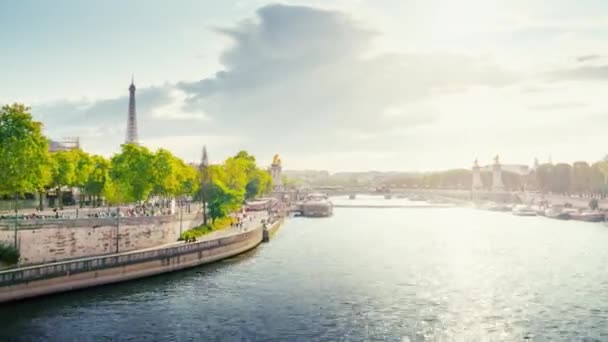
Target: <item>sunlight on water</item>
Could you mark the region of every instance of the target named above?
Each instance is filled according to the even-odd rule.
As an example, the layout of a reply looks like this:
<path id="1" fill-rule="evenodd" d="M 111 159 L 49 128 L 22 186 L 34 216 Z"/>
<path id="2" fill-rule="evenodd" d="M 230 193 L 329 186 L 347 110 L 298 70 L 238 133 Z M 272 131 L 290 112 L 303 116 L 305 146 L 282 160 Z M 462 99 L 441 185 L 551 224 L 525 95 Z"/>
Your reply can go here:
<path id="1" fill-rule="evenodd" d="M 5 327 L 0 332 L 1 340 L 183 340 L 365 341 L 370 340 L 405 341 L 462 341 L 555 340 L 608 339 L 608 304 L 601 300 L 608 291 L 608 228 L 601 224 L 552 220 L 540 217 L 517 217 L 510 214 L 462 208 L 413 208 L 399 209 L 336 208 L 334 216 L 326 219 L 292 218 L 278 233 L 276 239 L 243 256 L 185 272 L 0 307 L 0 317 Z M 361 201 L 389 201 L 382 198 L 362 198 Z"/>

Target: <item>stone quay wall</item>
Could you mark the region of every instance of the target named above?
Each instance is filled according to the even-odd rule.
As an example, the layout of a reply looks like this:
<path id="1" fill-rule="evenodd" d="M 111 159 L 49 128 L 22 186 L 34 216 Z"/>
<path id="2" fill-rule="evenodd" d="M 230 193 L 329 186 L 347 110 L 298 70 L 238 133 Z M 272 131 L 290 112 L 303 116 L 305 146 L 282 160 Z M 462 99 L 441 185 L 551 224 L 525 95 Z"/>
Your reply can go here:
<path id="1" fill-rule="evenodd" d="M 130 280 L 197 266 L 240 254 L 256 247 L 261 243 L 263 236 L 263 226 L 252 230 L 214 239 L 145 251 L 130 252 L 107 256 L 96 257 L 21 268 L 0 272 L 0 303 L 95 286 Z"/>
<path id="2" fill-rule="evenodd" d="M 0 241 L 13 245 L 15 241 L 21 254 L 20 266 L 39 264 L 78 258 L 111 254 L 117 251 L 124 252 L 153 247 L 177 241 L 181 231 L 185 231 L 200 225 L 203 221 L 202 213 L 183 213 L 180 218 L 180 213 L 173 215 L 144 217 L 98 218 L 66 219 L 40 220 L 19 220 L 15 231 L 15 221 L 0 221 Z"/>

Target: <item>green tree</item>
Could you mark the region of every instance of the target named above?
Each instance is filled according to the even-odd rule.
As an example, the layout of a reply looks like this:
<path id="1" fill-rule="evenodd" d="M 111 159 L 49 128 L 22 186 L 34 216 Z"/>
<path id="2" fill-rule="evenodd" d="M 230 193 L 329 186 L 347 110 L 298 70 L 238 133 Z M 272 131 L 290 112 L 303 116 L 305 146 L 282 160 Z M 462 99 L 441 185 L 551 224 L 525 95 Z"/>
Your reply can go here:
<path id="1" fill-rule="evenodd" d="M 170 152 L 164 149 L 159 149 L 154 155 L 153 162 L 153 172 L 152 176 L 154 184 L 153 194 L 160 195 L 168 197 L 177 195 L 180 189 L 180 185 L 178 180 L 179 174 L 182 170 L 180 168 L 183 163 Z"/>
<path id="2" fill-rule="evenodd" d="M 154 155 L 147 148 L 133 144 L 124 144 L 121 153 L 114 155 L 111 160 L 110 173 L 111 183 L 106 187 L 107 197 L 111 198 L 113 202 L 126 202 L 143 201 L 148 199 L 154 188 L 155 183 L 154 178 Z"/>
<path id="3" fill-rule="evenodd" d="M 93 168 L 89 175 L 85 188 L 88 195 L 93 197 L 93 202 L 95 206 L 99 205 L 102 194 L 103 195 L 106 185 L 109 181 L 110 161 L 105 158 L 101 156 L 93 155 L 91 158 Z"/>
<path id="4" fill-rule="evenodd" d="M 272 190 L 273 185 L 272 180 L 270 173 L 266 170 L 261 169 L 257 169 L 255 177 L 259 180 L 259 185 L 257 194 L 258 196 L 265 195 L 269 194 Z"/>
<path id="5" fill-rule="evenodd" d="M 73 186 L 76 182 L 77 154 L 70 151 L 59 151 L 51 154 L 51 187 L 56 189 L 58 204 L 60 207 L 63 203 L 62 188 L 68 186 Z"/>
<path id="6" fill-rule="evenodd" d="M 42 124 L 33 120 L 28 107 L 21 104 L 4 105 L 0 110 L 0 195 L 18 195 L 42 191 L 48 181 L 49 171 L 48 141 L 42 134 Z"/>
<path id="7" fill-rule="evenodd" d="M 592 172 L 591 168 L 587 162 L 583 161 L 578 161 L 572 164 L 572 191 L 579 193 L 585 193 L 591 191 L 591 182 Z"/>
<path id="8" fill-rule="evenodd" d="M 194 166 L 185 164 L 181 162 L 180 171 L 178 179 L 179 185 L 179 194 L 184 195 L 193 196 L 199 192 L 201 181 L 201 175 L 198 170 Z"/>
<path id="9" fill-rule="evenodd" d="M 80 205 L 82 208 L 87 190 L 87 186 L 92 172 L 94 171 L 95 165 L 93 158 L 85 152 L 79 149 L 74 150 L 70 151 L 74 156 L 76 166 L 74 176 L 74 181 L 72 185 L 78 188 L 80 192 Z"/>
<path id="10" fill-rule="evenodd" d="M 541 191 L 545 192 L 549 192 L 553 191 L 554 183 L 554 164 L 547 163 L 539 166 L 536 171 L 537 181 L 539 187 Z"/>
<path id="11" fill-rule="evenodd" d="M 594 164 L 594 168 L 596 168 L 603 177 L 603 183 L 604 189 L 608 184 L 608 161 L 604 160 Z"/>
<path id="12" fill-rule="evenodd" d="M 216 219 L 225 217 L 239 205 L 240 196 L 236 192 L 225 185 L 220 180 L 216 180 L 211 183 L 209 194 L 210 196 L 208 205 L 209 215 L 214 223 Z"/>
<path id="13" fill-rule="evenodd" d="M 553 177 L 554 175 L 553 182 L 552 191 L 559 193 L 565 193 L 570 191 L 571 187 L 572 172 L 572 168 L 569 164 L 565 163 L 559 163 L 555 165 L 554 172 Z"/>

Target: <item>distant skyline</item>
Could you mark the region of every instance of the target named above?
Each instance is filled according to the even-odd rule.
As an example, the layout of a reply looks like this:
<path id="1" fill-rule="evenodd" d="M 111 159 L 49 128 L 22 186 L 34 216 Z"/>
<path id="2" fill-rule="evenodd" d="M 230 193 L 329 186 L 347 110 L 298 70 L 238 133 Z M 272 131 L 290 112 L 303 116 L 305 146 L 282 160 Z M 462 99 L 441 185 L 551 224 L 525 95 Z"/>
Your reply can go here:
<path id="1" fill-rule="evenodd" d="M 199 161 L 202 145 L 207 145 L 210 161 L 217 161 L 246 148 L 263 164 L 269 164 L 275 152 L 281 155 L 286 169 L 313 169 L 333 171 L 420 171 L 470 167 L 475 159 L 487 165 L 497 153 L 505 164 L 533 164 L 534 159 L 557 162 L 596 161 L 608 153 L 605 129 L 608 125 L 608 43 L 608 2 L 599 0 L 572 1 L 560 0 L 428 0 L 413 0 L 223 1 L 93 1 L 59 0 L 51 2 L 26 0 L 0 3 L 0 40 L 3 44 L 1 57 L 0 104 L 20 102 L 30 105 L 35 118 L 43 122 L 48 137 L 79 136 L 84 150 L 108 156 L 118 151 L 126 133 L 130 80 L 135 74 L 139 141 L 150 148 L 166 147 L 188 161 Z"/>

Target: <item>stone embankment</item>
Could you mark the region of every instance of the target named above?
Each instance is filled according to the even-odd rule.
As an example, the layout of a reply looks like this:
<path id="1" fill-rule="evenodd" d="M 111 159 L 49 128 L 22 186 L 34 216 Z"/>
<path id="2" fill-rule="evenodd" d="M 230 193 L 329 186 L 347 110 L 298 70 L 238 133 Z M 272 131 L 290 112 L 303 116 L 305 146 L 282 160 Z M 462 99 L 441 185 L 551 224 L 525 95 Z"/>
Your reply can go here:
<path id="1" fill-rule="evenodd" d="M 557 194 L 546 194 L 530 192 L 526 193 L 522 192 L 498 192 L 484 191 L 472 192 L 469 190 L 449 190 L 431 189 L 425 190 L 419 189 L 408 191 L 408 193 L 424 196 L 429 199 L 448 199 L 460 203 L 469 203 L 472 201 L 491 201 L 505 203 L 511 203 L 521 201 L 526 203 L 542 201 L 548 201 L 550 204 L 561 205 L 568 203 L 572 204 L 576 208 L 587 208 L 592 197 L 568 196 Z M 599 208 L 608 209 L 608 199 L 599 199 Z"/>
<path id="2" fill-rule="evenodd" d="M 176 241 L 182 232 L 201 225 L 203 221 L 202 212 L 159 216 L 62 219 L 34 220 L 0 220 L 0 241 L 17 246 L 21 254 L 20 266 L 39 264 L 92 256 L 106 255 L 118 252 L 126 252 L 163 245 Z"/>
<path id="3" fill-rule="evenodd" d="M 144 250 L 74 260 L 21 268 L 0 272 L 0 303 L 43 295 L 107 284 L 130 280 L 188 268 L 208 263 L 240 254 L 256 247 L 263 241 L 265 227 L 259 226 L 245 231 L 234 231 L 229 234 L 224 234 L 193 243 L 177 243 L 167 246 Z M 281 222 L 279 220 L 267 228 L 269 232 L 275 232 Z"/>

